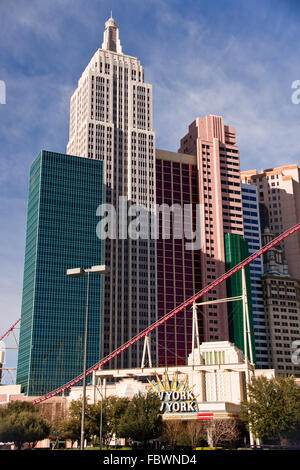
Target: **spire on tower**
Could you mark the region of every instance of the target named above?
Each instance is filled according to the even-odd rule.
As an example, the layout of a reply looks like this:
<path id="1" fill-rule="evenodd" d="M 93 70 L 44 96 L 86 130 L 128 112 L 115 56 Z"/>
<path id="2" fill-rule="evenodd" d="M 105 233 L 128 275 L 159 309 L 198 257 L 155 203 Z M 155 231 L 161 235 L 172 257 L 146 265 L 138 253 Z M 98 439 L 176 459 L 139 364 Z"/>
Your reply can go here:
<path id="1" fill-rule="evenodd" d="M 110 18 L 106 21 L 105 25 L 105 29 L 103 37 L 102 49 L 108 50 L 120 53 L 122 53 L 122 47 L 119 38 L 119 31 L 117 22 L 113 19 L 112 14 L 112 10 Z"/>

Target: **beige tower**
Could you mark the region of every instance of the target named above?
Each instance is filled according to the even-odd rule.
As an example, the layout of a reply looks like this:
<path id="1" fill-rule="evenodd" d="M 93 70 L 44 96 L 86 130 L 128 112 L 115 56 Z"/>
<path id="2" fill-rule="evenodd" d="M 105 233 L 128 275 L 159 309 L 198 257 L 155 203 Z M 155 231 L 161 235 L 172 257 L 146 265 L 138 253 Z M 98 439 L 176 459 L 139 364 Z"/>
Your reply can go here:
<path id="1" fill-rule="evenodd" d="M 120 214 L 120 200 L 126 211 L 132 203 L 139 204 L 149 214 L 155 203 L 155 137 L 152 127 L 152 86 L 144 82 L 144 70 L 137 58 L 123 54 L 116 21 L 111 16 L 105 24 L 102 48 L 97 50 L 79 80 L 77 88 L 71 98 L 69 140 L 66 153 L 104 161 L 105 173 L 104 177 L 105 191 L 104 199 L 106 203 L 111 203 Z M 120 234 L 120 225 L 115 239 L 109 239 L 104 242 L 105 262 L 110 268 L 110 275 L 105 276 L 102 315 L 102 356 L 107 354 L 135 335 L 156 319 L 155 243 L 147 235 L 137 240 L 128 239 L 126 225 Z M 138 365 L 141 359 L 142 344 L 134 346 L 125 352 L 113 363 L 111 367 L 130 367 Z M 155 339 L 153 333 L 152 351 L 155 355 Z M 97 221 L 95 211 L 95 230 Z"/>
<path id="2" fill-rule="evenodd" d="M 300 174 L 298 164 L 279 167 L 263 170 L 259 173 L 255 170 L 241 172 L 241 178 L 244 183 L 249 183 L 254 184 L 258 187 L 259 201 L 261 209 L 261 219 L 262 231 L 267 226 L 275 236 L 294 225 L 300 221 Z M 300 234 L 296 233 L 284 241 L 284 253 L 288 266 L 289 274 L 296 279 L 300 279 Z"/>
<path id="3" fill-rule="evenodd" d="M 275 369 L 276 373 L 287 375 L 292 374 L 298 377 L 300 376 L 300 365 L 293 361 L 293 344 L 300 341 L 300 331 L 299 327 L 300 313 L 300 281 L 290 276 L 281 246 L 277 245 L 264 254 L 263 258 L 264 262 L 263 291 L 264 289 L 264 303 L 265 313 L 268 321 L 269 341 L 270 367 Z M 275 236 L 266 228 L 262 236 L 263 245 L 269 243 Z"/>

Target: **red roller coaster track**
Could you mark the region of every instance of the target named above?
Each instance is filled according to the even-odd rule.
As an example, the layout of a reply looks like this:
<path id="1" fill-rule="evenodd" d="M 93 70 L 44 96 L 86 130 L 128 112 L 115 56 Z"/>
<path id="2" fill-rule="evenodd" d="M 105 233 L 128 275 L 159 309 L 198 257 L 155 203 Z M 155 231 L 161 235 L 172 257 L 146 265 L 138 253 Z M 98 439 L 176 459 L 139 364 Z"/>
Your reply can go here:
<path id="1" fill-rule="evenodd" d="M 212 282 L 196 294 L 188 299 L 156 321 L 141 332 L 92 366 L 86 371 L 86 376 L 89 376 L 92 372 L 97 370 L 131 346 L 160 326 L 181 311 L 191 305 L 200 298 L 250 263 L 274 246 L 300 229 L 300 222 L 275 238 L 270 242 L 237 265 Z M 52 397 L 64 392 L 71 387 L 75 385 L 83 379 L 83 373 L 57 389 L 52 391 L 45 395 L 34 400 L 33 403 L 36 404 L 40 403 Z"/>
<path id="2" fill-rule="evenodd" d="M 10 333 L 15 329 L 16 325 L 20 322 L 21 318 L 20 318 L 14 323 L 13 324 L 0 338 L 0 342 L 1 341 Z"/>

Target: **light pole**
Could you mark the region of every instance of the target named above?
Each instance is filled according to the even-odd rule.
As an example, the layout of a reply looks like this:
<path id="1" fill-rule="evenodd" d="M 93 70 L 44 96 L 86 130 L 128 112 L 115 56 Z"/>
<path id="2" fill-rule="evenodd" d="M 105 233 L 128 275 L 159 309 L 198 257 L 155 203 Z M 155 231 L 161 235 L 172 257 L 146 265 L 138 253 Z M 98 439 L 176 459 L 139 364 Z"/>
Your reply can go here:
<path id="1" fill-rule="evenodd" d="M 102 381 L 100 377 L 100 386 L 101 388 L 100 393 L 101 397 L 100 414 L 100 428 L 99 445 L 99 450 L 103 449 L 102 448 L 102 435 L 103 417 L 103 400 L 102 385 Z"/>
<path id="2" fill-rule="evenodd" d="M 84 450 L 85 420 L 86 396 L 86 373 L 87 351 L 88 322 L 89 296 L 89 291 L 90 273 L 103 274 L 107 273 L 106 265 L 98 265 L 87 269 L 77 268 L 67 269 L 66 274 L 71 277 L 83 277 L 87 272 L 87 283 L 86 306 L 85 325 L 84 348 L 83 371 L 83 393 L 82 404 L 81 427 L 81 431 L 80 450 Z"/>

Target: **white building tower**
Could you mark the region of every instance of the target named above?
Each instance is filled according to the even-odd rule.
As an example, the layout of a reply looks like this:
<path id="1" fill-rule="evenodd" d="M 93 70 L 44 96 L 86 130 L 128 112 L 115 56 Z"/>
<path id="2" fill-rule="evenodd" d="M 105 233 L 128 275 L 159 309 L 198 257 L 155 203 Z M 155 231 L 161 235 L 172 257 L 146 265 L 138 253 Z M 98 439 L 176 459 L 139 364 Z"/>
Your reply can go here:
<path id="1" fill-rule="evenodd" d="M 105 188 L 104 202 L 112 204 L 118 212 L 120 200 L 125 207 L 125 212 L 131 204 L 140 204 L 149 215 L 155 204 L 155 135 L 152 129 L 152 86 L 144 82 L 144 70 L 137 58 L 123 54 L 116 22 L 111 16 L 105 24 L 102 48 L 97 50 L 79 80 L 77 88 L 71 98 L 69 138 L 67 153 L 84 157 L 103 160 L 105 168 L 104 182 Z M 103 247 L 106 258 L 101 261 L 110 267 L 110 274 L 105 276 L 103 296 L 101 341 L 102 357 L 135 335 L 156 319 L 155 240 L 151 240 L 149 232 L 143 234 L 144 239 L 131 240 L 125 232 L 117 230 L 117 239 L 106 239 Z M 143 344 L 134 346 L 122 354 L 110 367 L 134 367 L 141 364 Z M 153 332 L 152 345 L 152 359 L 155 360 L 155 337 Z M 98 219 L 95 211 L 95 233 Z"/>
<path id="2" fill-rule="evenodd" d="M 116 22 L 112 17 L 112 13 L 111 16 L 107 22 L 105 24 L 105 29 L 103 38 L 102 49 L 107 50 L 114 51 L 120 53 L 122 53 L 122 49 L 121 44 L 119 38 L 119 33 L 118 26 Z"/>

